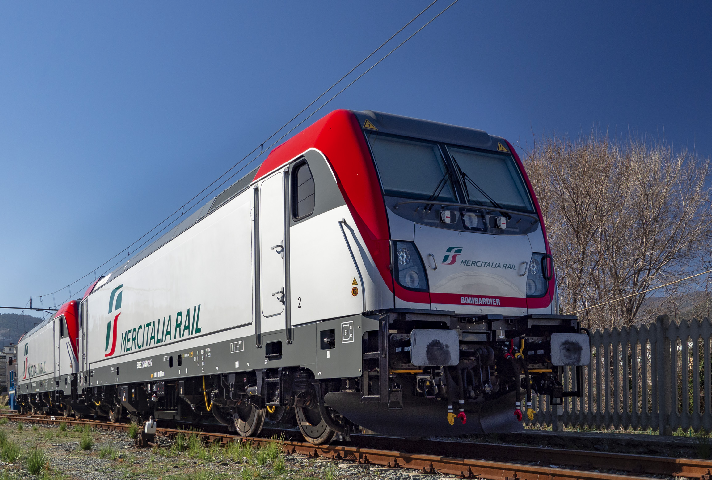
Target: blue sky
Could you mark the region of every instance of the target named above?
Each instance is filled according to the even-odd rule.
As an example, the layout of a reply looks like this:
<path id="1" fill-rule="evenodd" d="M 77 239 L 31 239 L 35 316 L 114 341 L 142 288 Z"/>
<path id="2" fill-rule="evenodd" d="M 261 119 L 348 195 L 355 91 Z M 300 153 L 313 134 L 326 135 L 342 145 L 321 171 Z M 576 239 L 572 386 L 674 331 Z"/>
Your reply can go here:
<path id="1" fill-rule="evenodd" d="M 431 2 L 427 1 L 188 2 L 184 1 L 122 2 L 0 2 L 0 305 L 22 306 L 32 297 L 58 290 L 94 269 L 129 245 L 216 179 Z M 701 157 L 712 157 L 712 2 L 485 2 L 462 0 L 311 119 L 315 120 L 332 109 L 376 110 L 482 129 L 527 148 L 536 136 L 548 133 L 575 136 L 595 128 L 617 135 L 653 135 L 679 148 L 694 149 Z M 451 2 L 441 0 L 355 73 L 360 73 Z M 42 300 L 44 307 L 76 296 L 83 281 Z"/>

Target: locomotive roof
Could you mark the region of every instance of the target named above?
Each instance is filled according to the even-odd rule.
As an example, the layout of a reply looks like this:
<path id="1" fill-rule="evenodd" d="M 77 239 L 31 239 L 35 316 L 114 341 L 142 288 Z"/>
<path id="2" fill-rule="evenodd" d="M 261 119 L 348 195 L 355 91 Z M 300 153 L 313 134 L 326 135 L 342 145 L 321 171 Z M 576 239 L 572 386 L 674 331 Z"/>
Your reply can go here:
<path id="1" fill-rule="evenodd" d="M 351 111 L 356 117 L 364 130 L 378 131 L 382 133 L 419 138 L 470 147 L 495 150 L 499 141 L 505 141 L 499 137 L 494 137 L 481 130 L 462 127 L 436 122 L 367 110 L 368 111 Z M 250 184 L 260 176 L 260 169 L 277 150 L 291 140 L 290 139 L 272 149 L 267 158 L 255 168 L 209 201 L 173 228 L 115 269 L 104 279 L 98 282 L 94 288 L 100 287 L 111 282 L 123 273 L 205 218 L 235 196 L 248 188 Z M 297 134 L 301 133 L 310 128 L 308 127 Z"/>
<path id="2" fill-rule="evenodd" d="M 45 326 L 49 323 L 54 319 L 62 315 L 64 315 L 69 308 L 71 303 L 77 300 L 71 300 L 61 306 L 58 311 L 54 313 L 35 326 L 22 336 L 18 341 L 18 345 L 22 339 L 30 336 Z"/>
<path id="3" fill-rule="evenodd" d="M 396 135 L 411 137 L 440 142 L 483 149 L 497 150 L 497 141 L 504 141 L 500 138 L 491 136 L 484 131 L 425 120 L 372 111 L 353 111 L 363 129 Z M 373 128 L 365 127 L 367 120 Z"/>

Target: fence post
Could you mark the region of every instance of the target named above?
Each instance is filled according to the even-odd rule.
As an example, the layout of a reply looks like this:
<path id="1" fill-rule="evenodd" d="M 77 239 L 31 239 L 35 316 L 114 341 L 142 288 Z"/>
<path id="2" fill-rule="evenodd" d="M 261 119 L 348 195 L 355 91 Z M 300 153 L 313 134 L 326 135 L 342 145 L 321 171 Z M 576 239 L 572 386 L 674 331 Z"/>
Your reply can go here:
<path id="1" fill-rule="evenodd" d="M 671 371 L 670 367 L 672 359 L 670 349 L 667 345 L 667 328 L 670 322 L 668 315 L 657 316 L 655 323 L 656 327 L 656 338 L 655 371 L 656 372 L 657 392 L 659 435 L 672 435 L 672 430 L 668 420 L 668 414 L 671 410 L 672 404 L 672 392 Z"/>

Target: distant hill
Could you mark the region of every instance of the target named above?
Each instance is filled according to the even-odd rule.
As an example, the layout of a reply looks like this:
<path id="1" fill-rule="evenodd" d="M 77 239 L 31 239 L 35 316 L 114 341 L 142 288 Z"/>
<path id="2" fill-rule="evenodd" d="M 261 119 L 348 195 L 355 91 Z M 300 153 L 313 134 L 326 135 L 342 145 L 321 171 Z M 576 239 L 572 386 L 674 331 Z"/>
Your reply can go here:
<path id="1" fill-rule="evenodd" d="M 6 313 L 4 314 L 0 314 L 0 348 L 11 343 L 16 344 L 21 335 L 30 330 L 36 324 L 43 321 L 43 318 L 30 315 L 25 315 L 13 313 Z"/>

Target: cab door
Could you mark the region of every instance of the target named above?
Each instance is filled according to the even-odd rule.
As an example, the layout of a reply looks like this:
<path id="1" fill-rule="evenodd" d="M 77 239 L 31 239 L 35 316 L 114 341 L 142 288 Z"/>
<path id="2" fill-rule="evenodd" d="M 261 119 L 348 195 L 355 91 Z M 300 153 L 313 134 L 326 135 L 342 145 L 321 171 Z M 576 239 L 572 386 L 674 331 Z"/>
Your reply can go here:
<path id="1" fill-rule="evenodd" d="M 66 323 L 63 315 L 54 320 L 53 332 L 54 338 L 54 346 L 55 350 L 54 355 L 54 375 L 58 381 L 61 374 L 61 353 L 63 333 L 66 336 Z"/>
<path id="2" fill-rule="evenodd" d="M 258 251 L 259 263 L 259 306 L 261 310 L 260 333 L 264 333 L 285 329 L 285 309 L 287 294 L 285 287 L 285 261 L 288 246 L 285 241 L 285 204 L 284 173 L 280 171 L 258 183 L 258 235 L 259 247 Z"/>

